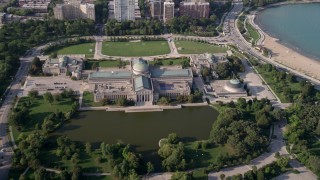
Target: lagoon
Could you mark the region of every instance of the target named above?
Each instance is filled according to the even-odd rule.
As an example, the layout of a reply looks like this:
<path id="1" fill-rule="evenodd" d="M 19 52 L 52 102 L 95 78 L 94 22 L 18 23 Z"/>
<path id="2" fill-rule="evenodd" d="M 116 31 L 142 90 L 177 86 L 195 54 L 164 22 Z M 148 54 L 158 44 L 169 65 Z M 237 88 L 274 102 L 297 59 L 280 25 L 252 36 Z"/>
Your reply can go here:
<path id="1" fill-rule="evenodd" d="M 162 112 L 153 112 L 133 113 L 117 112 L 95 111 L 90 111 L 80 112 L 78 116 L 59 129 L 55 134 L 60 135 L 65 135 L 73 140 L 83 142 L 92 142 L 97 148 L 101 142 L 110 143 L 116 143 L 120 141 L 126 144 L 130 144 L 139 152 L 143 153 L 143 154 L 157 151 L 158 147 L 158 143 L 160 139 L 166 137 L 170 133 L 177 133 L 180 138 L 181 136 L 183 141 L 194 140 L 201 140 L 208 139 L 212 125 L 218 115 L 217 111 L 211 107 L 207 106 L 203 107 L 190 107 L 177 110 L 165 110 Z"/>

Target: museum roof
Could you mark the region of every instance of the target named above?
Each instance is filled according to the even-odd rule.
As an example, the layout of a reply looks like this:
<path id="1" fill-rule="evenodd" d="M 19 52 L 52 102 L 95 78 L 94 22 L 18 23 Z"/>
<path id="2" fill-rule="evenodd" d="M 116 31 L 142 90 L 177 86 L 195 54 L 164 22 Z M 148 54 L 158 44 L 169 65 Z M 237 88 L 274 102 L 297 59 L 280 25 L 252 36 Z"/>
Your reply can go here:
<path id="1" fill-rule="evenodd" d="M 89 74 L 89 79 L 92 78 L 113 78 L 117 79 L 122 78 L 126 79 L 127 78 L 131 78 L 131 72 L 129 71 L 106 71 L 104 72 L 94 72 Z"/>
<path id="2" fill-rule="evenodd" d="M 152 90 L 152 87 L 150 78 L 143 76 L 139 76 L 134 79 L 134 83 L 135 91 L 139 91 L 143 89 L 147 89 Z"/>
<path id="3" fill-rule="evenodd" d="M 168 77 L 176 76 L 177 77 L 187 77 L 192 76 L 192 75 L 189 69 L 183 69 L 171 70 L 159 69 L 155 69 L 151 71 L 151 74 L 153 78 Z"/>

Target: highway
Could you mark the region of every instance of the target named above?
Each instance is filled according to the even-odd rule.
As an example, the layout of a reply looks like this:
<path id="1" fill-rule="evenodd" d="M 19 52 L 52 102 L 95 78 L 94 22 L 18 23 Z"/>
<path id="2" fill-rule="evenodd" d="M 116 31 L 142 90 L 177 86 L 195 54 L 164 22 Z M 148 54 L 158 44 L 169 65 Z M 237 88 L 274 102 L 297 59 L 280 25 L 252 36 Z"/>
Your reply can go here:
<path id="1" fill-rule="evenodd" d="M 0 122 L 0 128 L 1 148 L 2 154 L 4 158 L 0 160 L 1 163 L 2 161 L 2 165 L 0 168 L 0 179 L 3 180 L 8 178 L 8 173 L 10 169 L 11 165 L 11 161 L 13 153 L 12 145 L 9 138 L 8 132 L 9 132 L 8 128 L 9 114 L 16 96 L 21 92 L 21 81 L 26 78 L 26 77 L 28 73 L 28 67 L 30 66 L 31 62 L 35 56 L 40 55 L 41 49 L 45 46 L 42 46 L 37 48 L 30 51 L 31 55 L 21 58 L 20 59 L 20 67 L 17 72 L 15 77 L 9 88 L 10 88 L 6 96 L 0 109 L 0 115 L 1 113 Z"/>

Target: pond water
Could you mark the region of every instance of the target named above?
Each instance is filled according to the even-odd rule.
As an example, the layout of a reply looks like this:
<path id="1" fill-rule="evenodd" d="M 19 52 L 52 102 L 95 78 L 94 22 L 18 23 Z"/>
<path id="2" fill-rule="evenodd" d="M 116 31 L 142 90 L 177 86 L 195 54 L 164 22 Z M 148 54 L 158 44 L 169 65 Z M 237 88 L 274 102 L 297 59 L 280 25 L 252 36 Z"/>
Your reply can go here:
<path id="1" fill-rule="evenodd" d="M 58 130 L 55 134 L 61 135 L 63 134 L 76 141 L 87 142 L 92 142 L 97 148 L 101 142 L 110 143 L 115 143 L 120 141 L 126 144 L 131 144 L 135 149 L 137 151 L 144 154 L 147 153 L 156 152 L 158 148 L 158 143 L 161 138 L 167 137 L 168 134 L 173 132 L 177 133 L 179 137 L 181 137 L 183 141 L 208 139 L 211 128 L 213 123 L 217 117 L 218 113 L 216 110 L 211 107 L 208 106 L 204 107 L 196 107 L 184 108 L 177 110 L 165 110 L 161 112 L 127 113 L 123 112 L 90 111 L 88 111 L 79 113 L 78 117 L 73 119 Z"/>

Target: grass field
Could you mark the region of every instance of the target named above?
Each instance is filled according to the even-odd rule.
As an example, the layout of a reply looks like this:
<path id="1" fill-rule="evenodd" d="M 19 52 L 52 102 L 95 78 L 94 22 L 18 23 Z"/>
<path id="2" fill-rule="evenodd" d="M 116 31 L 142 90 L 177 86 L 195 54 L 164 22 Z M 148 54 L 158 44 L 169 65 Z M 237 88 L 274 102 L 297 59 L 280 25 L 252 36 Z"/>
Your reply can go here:
<path id="1" fill-rule="evenodd" d="M 169 66 L 173 66 L 182 65 L 182 63 L 185 61 L 189 61 L 189 59 L 187 58 L 177 58 L 175 59 L 158 59 L 160 60 L 154 61 L 149 61 L 149 64 L 153 65 L 157 63 L 157 65 Z M 160 61 L 158 62 L 156 61 Z M 158 63 L 160 62 L 160 64 Z"/>
<path id="2" fill-rule="evenodd" d="M 59 55 L 72 54 L 85 54 L 86 56 L 86 58 L 92 58 L 94 54 L 95 48 L 95 43 L 83 43 L 81 44 L 73 45 L 60 48 L 58 48 L 47 53 L 45 54 L 50 54 L 55 52 Z"/>
<path id="3" fill-rule="evenodd" d="M 108 160 L 102 158 L 101 162 L 96 162 L 96 158 L 101 156 L 100 150 L 95 150 L 91 152 L 93 153 L 87 154 L 87 153 L 83 151 L 79 154 L 80 158 L 79 159 L 78 165 L 82 167 L 82 171 L 88 173 L 109 172 L 112 170 L 106 161 Z M 58 157 L 55 152 L 55 149 L 47 149 L 43 151 L 42 150 L 40 155 L 40 159 L 45 160 L 44 162 L 44 166 L 49 167 L 62 167 L 68 169 L 69 171 L 72 169 L 73 165 L 71 161 L 69 160 L 61 160 L 61 157 Z"/>
<path id="4" fill-rule="evenodd" d="M 92 107 L 96 107 L 101 106 L 101 103 L 97 102 L 94 102 L 94 98 L 93 93 L 86 91 L 83 93 L 83 101 L 82 99 L 83 106 Z"/>
<path id="5" fill-rule="evenodd" d="M 234 154 L 233 150 L 232 152 L 232 148 L 228 148 L 227 146 L 222 146 L 210 147 L 206 149 L 200 149 L 196 150 L 193 148 L 194 142 L 187 142 L 185 148 L 186 146 L 186 153 L 185 153 L 188 158 L 189 159 L 193 159 L 193 160 L 192 166 L 195 167 L 199 168 L 200 167 L 207 167 L 211 164 L 216 164 L 217 160 L 217 158 L 216 158 L 220 153 L 224 154 L 228 153 L 230 155 Z"/>
<path id="6" fill-rule="evenodd" d="M 118 67 L 119 65 L 119 61 L 117 60 L 98 60 L 100 61 L 96 60 L 87 60 L 89 61 L 85 61 L 85 70 L 91 70 L 92 68 L 93 63 L 97 62 L 99 67 L 106 67 L 104 68 L 111 67 Z M 125 63 L 128 65 L 130 63 L 126 61 Z"/>
<path id="7" fill-rule="evenodd" d="M 161 55 L 168 54 L 170 53 L 170 49 L 168 43 L 165 41 L 144 41 L 142 42 L 103 42 L 102 47 L 102 54 L 108 55 L 111 56 L 122 56 L 131 57 L 148 56 Z"/>
<path id="8" fill-rule="evenodd" d="M 176 48 L 177 48 L 179 53 L 182 54 L 195 54 L 212 53 L 225 53 L 227 49 L 228 48 L 216 46 L 205 43 L 196 42 L 192 41 L 175 41 Z M 181 49 L 181 50 L 178 49 L 182 48 Z"/>
<path id="9" fill-rule="evenodd" d="M 44 118 L 52 113 L 59 111 L 63 112 L 67 112 L 71 110 L 71 106 L 72 102 L 70 98 L 66 98 L 62 99 L 58 102 L 54 102 L 50 104 L 44 100 L 42 96 L 38 96 L 36 99 L 32 100 L 28 97 L 23 97 L 19 100 L 18 107 L 22 106 L 23 101 L 24 102 L 31 101 L 32 103 L 31 105 L 27 107 L 29 111 L 29 116 L 30 120 L 28 122 L 25 126 L 25 131 L 24 129 L 23 133 L 29 133 L 33 131 L 37 123 L 38 123 L 40 127 L 42 123 L 44 119 Z M 21 132 L 20 132 L 13 126 L 12 125 L 14 139 L 17 140 L 18 137 Z"/>
<path id="10" fill-rule="evenodd" d="M 246 22 L 246 27 L 248 31 L 247 32 L 249 36 L 249 38 L 250 36 L 252 40 L 255 45 L 258 40 L 259 40 L 260 36 L 259 32 L 248 22 Z"/>

